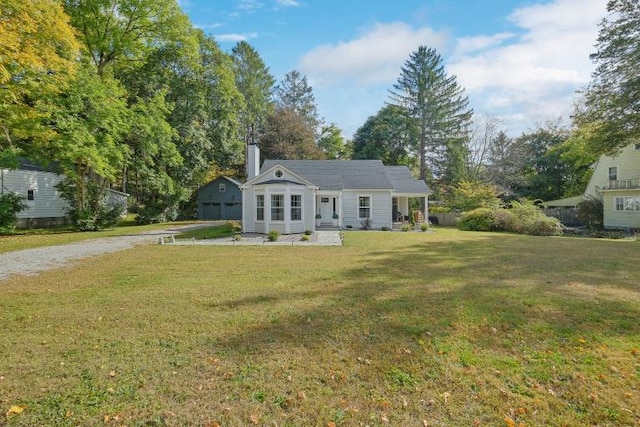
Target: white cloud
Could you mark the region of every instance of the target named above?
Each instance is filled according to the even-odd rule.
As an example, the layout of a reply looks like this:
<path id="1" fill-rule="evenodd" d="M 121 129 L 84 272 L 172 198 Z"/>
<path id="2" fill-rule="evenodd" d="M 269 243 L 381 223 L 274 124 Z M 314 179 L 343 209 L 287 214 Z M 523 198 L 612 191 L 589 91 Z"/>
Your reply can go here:
<path id="1" fill-rule="evenodd" d="M 237 7 L 241 10 L 248 13 L 252 13 L 259 9 L 263 7 L 263 3 L 261 1 L 257 0 L 240 0 L 240 1 Z"/>
<path id="2" fill-rule="evenodd" d="M 250 33 L 242 34 L 236 33 L 224 34 L 214 35 L 215 39 L 222 42 L 236 42 L 245 41 L 257 37 L 257 33 L 252 32 Z"/>
<path id="3" fill-rule="evenodd" d="M 515 36 L 513 33 L 501 33 L 489 36 L 483 35 L 479 36 L 458 38 L 456 42 L 457 43 L 456 50 L 456 54 L 470 53 L 488 49 L 499 45 Z"/>
<path id="4" fill-rule="evenodd" d="M 289 7 L 296 7 L 300 6 L 300 3 L 298 1 L 294 0 L 277 0 L 276 2 L 278 6 Z"/>
<path id="5" fill-rule="evenodd" d="M 325 86 L 348 82 L 356 82 L 361 85 L 388 84 L 398 77 L 402 64 L 407 60 L 411 52 L 415 51 L 419 45 L 428 45 L 438 49 L 445 45 L 447 34 L 437 32 L 427 27 L 415 29 L 401 21 L 387 24 L 379 23 L 358 38 L 347 42 L 341 42 L 337 44 L 320 46 L 305 54 L 300 62 L 300 69 L 316 85 Z"/>
<path id="6" fill-rule="evenodd" d="M 465 87 L 476 110 L 489 114 L 509 116 L 511 120 L 518 118 L 520 123 L 513 126 L 519 131 L 553 117 L 568 116 L 576 90 L 588 82 L 593 68 L 589 55 L 597 38 L 598 24 L 606 12 L 606 0 L 557 0 L 551 3 L 533 5 L 514 10 L 508 19 L 522 31 L 517 37 L 505 37 L 499 34 L 459 40 L 456 50 L 446 66 L 448 72 L 457 75 L 459 83 Z"/>
<path id="7" fill-rule="evenodd" d="M 456 75 L 469 96 L 472 108 L 480 115 L 490 115 L 503 120 L 508 131 L 514 136 L 546 120 L 562 117 L 567 121 L 575 98 L 575 91 L 589 82 L 594 67 L 589 57 L 597 38 L 599 23 L 606 13 L 606 0 L 539 0 L 540 3 L 515 9 L 506 19 L 513 29 L 508 32 L 487 33 L 450 40 L 450 34 L 433 30 L 428 27 L 414 28 L 404 22 L 378 23 L 352 40 L 317 47 L 303 56 L 299 64 L 300 71 L 306 74 L 318 95 L 317 99 L 333 106 L 325 118 L 341 123 L 348 136 L 364 123 L 365 115 L 375 114 L 388 99 L 385 95 L 400 74 L 400 67 L 420 45 L 432 46 L 442 53 L 447 73 Z M 454 46 L 450 53 L 444 48 Z"/>

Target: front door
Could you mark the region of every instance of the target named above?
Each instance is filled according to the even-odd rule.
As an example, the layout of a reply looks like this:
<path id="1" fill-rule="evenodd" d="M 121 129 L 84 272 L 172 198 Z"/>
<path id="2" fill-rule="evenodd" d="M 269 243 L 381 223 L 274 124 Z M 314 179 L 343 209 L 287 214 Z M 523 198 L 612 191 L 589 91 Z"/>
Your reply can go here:
<path id="1" fill-rule="evenodd" d="M 321 196 L 320 199 L 320 205 L 321 223 L 331 223 L 332 219 L 332 198 L 327 196 Z"/>

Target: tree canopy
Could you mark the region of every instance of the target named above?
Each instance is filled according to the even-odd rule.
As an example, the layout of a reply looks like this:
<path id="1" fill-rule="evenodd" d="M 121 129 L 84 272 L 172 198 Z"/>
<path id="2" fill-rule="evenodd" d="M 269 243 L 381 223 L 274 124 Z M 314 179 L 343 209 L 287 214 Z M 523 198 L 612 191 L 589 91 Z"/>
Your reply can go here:
<path id="1" fill-rule="evenodd" d="M 595 52 L 590 56 L 597 67 L 593 75 L 592 81 L 584 92 L 584 100 L 577 108 L 575 119 L 582 137 L 589 141 L 590 149 L 599 154 L 605 153 L 612 154 L 632 142 L 640 139 L 640 76 L 638 72 L 640 68 L 640 3 L 636 0 L 609 0 L 607 7 L 608 15 L 601 23 Z"/>
<path id="2" fill-rule="evenodd" d="M 55 131 L 42 123 L 47 118 L 42 106 L 67 87 L 68 83 L 73 77 L 77 67 L 76 60 L 80 47 L 67 15 L 56 0 L 4 0 L 0 5 L 1 24 L 0 29 L 0 127 L 0 161 L 5 160 L 9 164 L 14 163 L 17 155 L 39 156 L 40 148 L 39 144 L 49 140 L 55 135 Z"/>

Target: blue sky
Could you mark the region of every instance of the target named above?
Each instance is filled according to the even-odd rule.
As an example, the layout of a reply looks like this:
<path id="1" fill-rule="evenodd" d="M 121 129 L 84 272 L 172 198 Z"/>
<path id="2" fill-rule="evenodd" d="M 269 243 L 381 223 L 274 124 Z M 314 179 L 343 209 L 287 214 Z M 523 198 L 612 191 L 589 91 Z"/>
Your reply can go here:
<path id="1" fill-rule="evenodd" d="M 589 82 L 593 66 L 589 58 L 597 37 L 598 24 L 605 15 L 607 0 L 247 0 L 179 0 L 179 4 L 195 25 L 216 39 L 223 50 L 228 51 L 240 40 L 246 41 L 256 49 L 279 83 L 288 71 L 296 69 L 305 75 L 313 89 L 320 115 L 329 123 L 336 123 L 347 139 L 388 101 L 388 91 L 400 76 L 400 68 L 412 52 L 422 45 L 434 47 L 443 57 L 446 72 L 457 76 L 458 81 L 465 89 L 478 119 L 489 117 L 500 120 L 504 130 L 514 137 L 548 120 L 559 118 L 566 124 L 577 96 L 574 92 Z"/>

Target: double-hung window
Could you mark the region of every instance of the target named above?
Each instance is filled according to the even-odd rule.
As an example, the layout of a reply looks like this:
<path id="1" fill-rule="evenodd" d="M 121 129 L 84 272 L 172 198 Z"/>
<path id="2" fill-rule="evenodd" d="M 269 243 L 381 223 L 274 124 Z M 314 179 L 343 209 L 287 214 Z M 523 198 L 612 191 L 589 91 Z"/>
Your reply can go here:
<path id="1" fill-rule="evenodd" d="M 291 195 L 291 220 L 294 221 L 298 221 L 302 220 L 302 196 L 300 195 Z"/>
<path id="2" fill-rule="evenodd" d="M 617 179 L 617 174 L 618 170 L 616 166 L 612 166 L 614 167 L 609 167 L 608 172 L 610 182 L 611 181 L 616 181 Z"/>
<path id="3" fill-rule="evenodd" d="M 359 208 L 358 213 L 358 218 L 361 219 L 370 218 L 371 216 L 371 197 L 369 196 L 359 196 L 358 199 L 359 200 L 358 204 Z"/>
<path id="4" fill-rule="evenodd" d="M 284 194 L 271 194 L 271 221 L 284 221 Z"/>
<path id="5" fill-rule="evenodd" d="M 264 195 L 256 195 L 256 220 L 261 221 L 265 220 L 264 219 Z"/>

